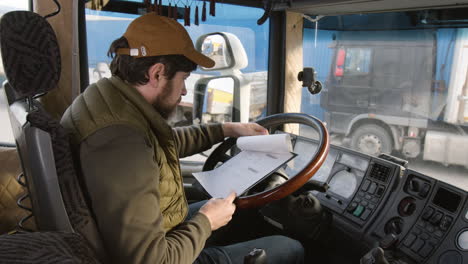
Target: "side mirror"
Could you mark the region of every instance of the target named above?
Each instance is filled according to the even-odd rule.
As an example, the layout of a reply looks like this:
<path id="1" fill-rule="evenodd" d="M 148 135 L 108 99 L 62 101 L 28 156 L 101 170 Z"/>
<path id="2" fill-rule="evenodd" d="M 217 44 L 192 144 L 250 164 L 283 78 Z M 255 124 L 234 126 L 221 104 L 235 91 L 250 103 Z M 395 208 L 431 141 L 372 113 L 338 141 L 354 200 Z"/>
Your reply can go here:
<path id="1" fill-rule="evenodd" d="M 211 71 L 226 70 L 230 69 L 235 70 L 246 68 L 248 64 L 247 56 L 243 46 L 239 39 L 234 34 L 223 32 L 216 32 L 200 36 L 196 43 L 196 49 L 208 57 L 215 61 L 215 66 L 211 68 L 200 67 L 206 71 Z"/>
<path id="2" fill-rule="evenodd" d="M 203 123 L 222 122 L 238 121 L 239 117 L 239 107 L 234 96 L 236 84 L 235 85 L 236 79 L 230 76 L 228 77 L 222 77 L 208 78 L 205 82 L 197 83 L 194 100 L 194 120 L 198 119 Z"/>

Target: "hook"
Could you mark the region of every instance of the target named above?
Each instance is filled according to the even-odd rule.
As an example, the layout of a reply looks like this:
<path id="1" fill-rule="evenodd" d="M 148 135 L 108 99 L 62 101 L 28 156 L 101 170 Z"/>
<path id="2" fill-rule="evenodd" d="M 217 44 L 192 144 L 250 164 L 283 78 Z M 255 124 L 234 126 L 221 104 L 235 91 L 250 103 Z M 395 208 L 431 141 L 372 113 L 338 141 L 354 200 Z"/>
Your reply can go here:
<path id="1" fill-rule="evenodd" d="M 53 0 L 53 1 L 57 6 L 57 10 L 54 12 L 43 17 L 46 19 L 54 16 L 58 14 L 61 10 L 61 6 L 58 1 L 59 0 Z"/>

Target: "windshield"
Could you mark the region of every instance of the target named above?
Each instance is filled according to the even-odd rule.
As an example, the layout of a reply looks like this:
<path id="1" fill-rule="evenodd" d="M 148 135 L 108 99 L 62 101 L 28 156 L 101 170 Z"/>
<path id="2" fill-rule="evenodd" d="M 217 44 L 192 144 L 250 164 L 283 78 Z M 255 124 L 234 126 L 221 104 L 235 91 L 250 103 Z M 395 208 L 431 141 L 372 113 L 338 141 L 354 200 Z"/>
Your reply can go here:
<path id="1" fill-rule="evenodd" d="M 364 153 L 377 156 L 384 152 L 409 161 L 409 167 L 433 177 L 447 181 L 461 188 L 468 189 L 468 138 L 467 134 L 468 116 L 468 71 L 468 20 L 453 10 L 434 10 L 428 11 L 349 15 L 317 17 L 313 16 L 304 19 L 303 56 L 304 67 L 313 67 L 318 81 L 322 82 L 324 88 L 320 94 L 314 95 L 303 89 L 301 111 L 318 117 L 326 123 L 334 144 L 354 149 Z M 309 137 L 313 132 L 302 126 L 300 134 Z"/>

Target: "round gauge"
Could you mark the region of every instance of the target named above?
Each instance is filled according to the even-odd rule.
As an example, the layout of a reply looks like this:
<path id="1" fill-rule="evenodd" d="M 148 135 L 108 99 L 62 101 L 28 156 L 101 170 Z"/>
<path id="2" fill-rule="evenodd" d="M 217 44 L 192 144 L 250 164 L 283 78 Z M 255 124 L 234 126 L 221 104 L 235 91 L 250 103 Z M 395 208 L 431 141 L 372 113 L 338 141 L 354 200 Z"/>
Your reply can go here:
<path id="1" fill-rule="evenodd" d="M 337 172 L 336 172 L 329 183 L 329 191 L 330 191 L 341 196 L 345 198 L 350 198 L 351 196 L 354 192 L 357 186 L 357 181 L 356 177 L 353 173 L 346 170 L 342 170 Z"/>
<path id="2" fill-rule="evenodd" d="M 402 233 L 404 225 L 404 220 L 398 217 L 395 217 L 391 219 L 385 224 L 384 230 L 386 234 L 391 234 L 398 235 Z"/>
<path id="3" fill-rule="evenodd" d="M 458 234 L 458 238 L 457 243 L 460 248 L 465 251 L 467 251 L 468 249 L 468 230 L 465 230 Z"/>
<path id="4" fill-rule="evenodd" d="M 414 198 L 410 197 L 407 197 L 400 201 L 400 202 L 398 206 L 398 211 L 400 215 L 401 216 L 405 217 L 407 216 L 411 216 L 415 211 L 417 206 L 416 205 L 416 201 Z"/>

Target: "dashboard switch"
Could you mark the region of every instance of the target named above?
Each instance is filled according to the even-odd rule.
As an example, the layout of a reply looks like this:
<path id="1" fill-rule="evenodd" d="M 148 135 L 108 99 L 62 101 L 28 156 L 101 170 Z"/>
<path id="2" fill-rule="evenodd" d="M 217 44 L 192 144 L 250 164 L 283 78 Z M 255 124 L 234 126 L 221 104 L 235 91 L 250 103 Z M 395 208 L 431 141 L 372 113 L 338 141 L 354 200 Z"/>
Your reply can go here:
<path id="1" fill-rule="evenodd" d="M 426 220 L 426 221 L 430 219 L 434 212 L 434 209 L 430 207 L 427 207 L 424 212 L 422 216 L 422 219 Z"/>
<path id="2" fill-rule="evenodd" d="M 444 216 L 441 221 L 439 227 L 444 231 L 448 230 L 453 220 L 450 216 Z"/>
<path id="3" fill-rule="evenodd" d="M 361 218 L 363 221 L 366 221 L 370 214 L 371 214 L 371 210 L 368 209 L 363 212 L 365 213 L 362 213 Z"/>
<path id="4" fill-rule="evenodd" d="M 405 240 L 404 241 L 404 245 L 407 247 L 411 247 L 411 246 L 416 239 L 417 237 L 413 234 L 409 234 Z"/>
<path id="5" fill-rule="evenodd" d="M 424 240 L 423 240 L 419 238 L 416 239 L 416 240 L 411 247 L 411 248 L 414 252 L 418 252 L 425 244 Z"/>
<path id="6" fill-rule="evenodd" d="M 377 188 L 377 184 L 374 182 L 372 182 L 369 188 L 368 193 L 373 194 L 374 194 Z"/>
<path id="7" fill-rule="evenodd" d="M 427 183 L 423 184 L 423 185 L 419 193 L 419 195 L 423 198 L 427 197 L 427 196 L 429 193 L 431 187 L 430 184 Z"/>
<path id="8" fill-rule="evenodd" d="M 363 212 L 365 208 L 361 205 L 358 205 L 360 206 L 356 206 L 358 207 L 354 210 L 353 215 L 357 217 L 360 217 Z"/>
<path id="9" fill-rule="evenodd" d="M 437 226 L 441 222 L 443 215 L 442 213 L 438 212 L 436 213 L 431 217 L 429 221 L 431 222 L 429 223 L 433 223 L 432 224 Z"/>
<path id="10" fill-rule="evenodd" d="M 385 187 L 383 186 L 379 186 L 379 188 L 377 190 L 376 195 L 379 197 L 384 193 L 385 189 Z"/>
<path id="11" fill-rule="evenodd" d="M 420 190 L 420 185 L 419 181 L 415 179 L 411 179 L 409 182 L 409 190 L 414 193 L 418 193 Z"/>
<path id="12" fill-rule="evenodd" d="M 367 191 L 369 187 L 370 183 L 370 181 L 369 180 L 365 180 L 363 185 L 361 189 L 364 191 Z"/>
<path id="13" fill-rule="evenodd" d="M 353 213 L 356 208 L 357 208 L 358 204 L 355 202 L 354 202 L 350 204 L 347 210 L 349 211 L 347 212 Z"/>
<path id="14" fill-rule="evenodd" d="M 425 257 L 429 256 L 429 254 L 433 251 L 434 247 L 431 245 L 428 244 L 424 246 L 419 253 L 420 253 L 421 256 Z"/>

